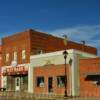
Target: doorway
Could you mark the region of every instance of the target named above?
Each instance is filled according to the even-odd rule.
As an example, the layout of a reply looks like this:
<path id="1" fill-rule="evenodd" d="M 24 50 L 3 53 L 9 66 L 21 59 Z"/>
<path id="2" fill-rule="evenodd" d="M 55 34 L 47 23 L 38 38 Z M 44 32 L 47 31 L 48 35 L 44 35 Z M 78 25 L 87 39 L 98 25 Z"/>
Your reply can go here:
<path id="1" fill-rule="evenodd" d="M 20 77 L 16 77 L 15 80 L 15 91 L 20 91 L 20 85 L 21 81 L 20 83 Z"/>
<path id="2" fill-rule="evenodd" d="M 48 90 L 49 94 L 51 92 L 53 92 L 53 78 L 52 77 L 48 77 Z"/>

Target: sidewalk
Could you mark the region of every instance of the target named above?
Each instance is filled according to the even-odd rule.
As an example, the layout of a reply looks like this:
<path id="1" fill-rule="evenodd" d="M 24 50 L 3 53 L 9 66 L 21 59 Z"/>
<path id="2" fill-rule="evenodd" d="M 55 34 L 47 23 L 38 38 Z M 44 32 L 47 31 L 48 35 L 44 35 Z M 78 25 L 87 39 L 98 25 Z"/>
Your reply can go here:
<path id="1" fill-rule="evenodd" d="M 97 99 L 93 98 L 79 98 L 67 99 L 61 98 L 63 99 L 59 98 L 61 99 L 35 99 L 23 98 L 10 98 L 0 97 L 0 100 L 100 100 L 100 98 Z"/>
<path id="2" fill-rule="evenodd" d="M 96 98 L 98 97 L 75 97 L 77 98 L 73 97 L 75 98 L 68 97 L 66 98 L 62 97 L 58 97 L 54 95 L 46 95 L 48 96 L 44 95 L 39 95 L 41 96 L 37 95 L 35 97 L 35 95 L 27 93 L 28 92 L 22 92 L 24 93 L 20 92 L 0 92 L 0 100 L 100 100 L 100 97 Z"/>
<path id="3" fill-rule="evenodd" d="M 13 97 L 0 97 L 0 100 L 100 100 L 100 98 L 94 98 L 96 97 L 90 98 L 86 97 L 82 98 L 83 97 L 79 98 L 59 98 L 49 99 L 45 98 L 47 99 L 40 99 L 32 98 L 28 98 L 22 97 L 24 98 L 19 98 L 15 97 L 17 98 Z"/>

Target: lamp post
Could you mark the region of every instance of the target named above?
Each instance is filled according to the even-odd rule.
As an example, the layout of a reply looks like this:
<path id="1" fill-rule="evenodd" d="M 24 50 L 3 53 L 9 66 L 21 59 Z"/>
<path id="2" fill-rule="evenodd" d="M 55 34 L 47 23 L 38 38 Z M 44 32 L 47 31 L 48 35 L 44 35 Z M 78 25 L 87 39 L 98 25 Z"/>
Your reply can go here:
<path id="1" fill-rule="evenodd" d="M 65 90 L 64 94 L 65 92 L 64 97 L 67 97 L 67 78 L 66 65 L 66 61 L 68 53 L 66 50 L 67 40 L 67 36 L 65 35 L 63 36 L 64 38 L 65 49 L 63 53 L 65 62 L 65 70 L 64 68 L 65 72 L 65 82 L 64 80 L 65 84 L 64 82 L 65 86 Z"/>

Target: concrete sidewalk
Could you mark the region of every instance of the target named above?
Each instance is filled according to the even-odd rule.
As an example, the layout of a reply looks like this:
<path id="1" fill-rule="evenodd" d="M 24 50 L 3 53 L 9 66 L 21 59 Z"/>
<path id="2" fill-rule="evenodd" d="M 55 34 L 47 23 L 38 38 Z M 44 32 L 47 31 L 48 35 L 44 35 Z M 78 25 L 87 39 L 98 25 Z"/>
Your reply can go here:
<path id="1" fill-rule="evenodd" d="M 62 96 L 63 97 L 59 96 L 58 96 L 51 94 L 53 95 L 36 95 L 30 94 L 26 92 L 21 93 L 23 92 L 0 92 L 0 100 L 100 100 L 100 97 L 78 97 L 74 98 L 76 97 L 73 98 L 69 97 L 65 98 Z"/>
<path id="2" fill-rule="evenodd" d="M 24 98 L 26 97 L 19 98 L 15 97 L 17 98 L 13 97 L 0 97 L 0 100 L 100 100 L 100 98 L 91 97 L 89 98 L 90 97 L 85 97 L 73 98 L 60 98 L 48 99 L 47 98 L 45 99 L 41 98 L 43 99 L 30 98 Z"/>

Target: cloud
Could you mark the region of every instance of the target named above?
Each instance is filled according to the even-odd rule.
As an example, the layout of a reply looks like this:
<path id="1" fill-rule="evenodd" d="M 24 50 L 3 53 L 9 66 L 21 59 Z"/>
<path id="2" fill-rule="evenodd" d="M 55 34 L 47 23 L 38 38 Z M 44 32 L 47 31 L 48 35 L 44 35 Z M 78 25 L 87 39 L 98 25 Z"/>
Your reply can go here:
<path id="1" fill-rule="evenodd" d="M 79 42 L 82 40 L 84 40 L 88 46 L 89 45 L 99 48 L 97 49 L 100 50 L 99 47 L 100 49 L 100 25 L 95 25 L 93 26 L 80 26 L 69 28 L 57 29 L 49 32 L 52 34 L 57 36 L 61 36 L 60 37 L 65 34 L 67 35 L 69 40 Z"/>

